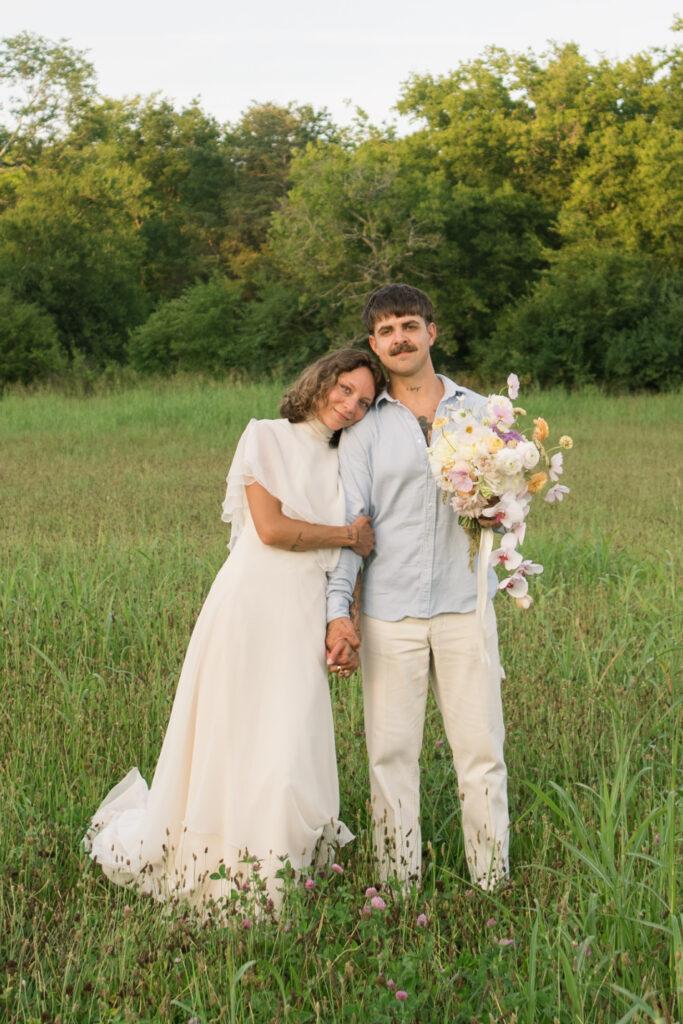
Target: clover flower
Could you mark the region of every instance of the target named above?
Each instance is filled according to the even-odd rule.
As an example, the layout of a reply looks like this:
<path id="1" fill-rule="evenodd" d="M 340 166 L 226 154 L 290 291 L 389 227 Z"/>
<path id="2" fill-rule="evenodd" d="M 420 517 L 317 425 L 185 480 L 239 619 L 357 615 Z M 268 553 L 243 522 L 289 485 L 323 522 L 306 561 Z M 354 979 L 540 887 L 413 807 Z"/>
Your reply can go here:
<path id="1" fill-rule="evenodd" d="M 365 893 L 366 898 L 369 898 L 378 894 L 378 890 L 373 886 L 366 888 Z"/>
<path id="2" fill-rule="evenodd" d="M 305 881 L 304 885 L 304 889 L 311 890 L 315 888 L 315 881 L 313 878 L 309 878 Z"/>
<path id="3" fill-rule="evenodd" d="M 378 895 L 371 897 L 370 903 L 373 909 L 383 911 L 387 907 L 386 903 L 382 897 Z"/>
<path id="4" fill-rule="evenodd" d="M 406 1001 L 408 998 L 408 993 L 404 990 L 397 990 L 395 993 L 395 998 L 400 1001 Z"/>
<path id="5" fill-rule="evenodd" d="M 416 922 L 417 926 L 427 928 L 429 923 L 427 916 L 423 913 L 418 915 Z"/>
<path id="6" fill-rule="evenodd" d="M 343 874 L 344 870 L 342 866 L 334 862 L 331 866 L 331 870 L 339 874 Z"/>

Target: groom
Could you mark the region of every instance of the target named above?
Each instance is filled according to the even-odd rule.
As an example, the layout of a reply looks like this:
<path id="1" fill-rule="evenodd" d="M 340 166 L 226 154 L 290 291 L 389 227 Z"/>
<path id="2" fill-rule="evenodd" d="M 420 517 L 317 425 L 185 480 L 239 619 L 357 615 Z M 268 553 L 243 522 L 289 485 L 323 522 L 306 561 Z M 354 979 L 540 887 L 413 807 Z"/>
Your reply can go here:
<path id="1" fill-rule="evenodd" d="M 396 874 L 402 881 L 419 881 L 421 869 L 419 764 L 429 680 L 443 718 L 456 769 L 468 868 L 473 882 L 488 889 L 508 874 L 507 774 L 503 753 L 504 732 L 496 624 L 492 601 L 488 600 L 485 620 L 487 661 L 483 658 L 476 618 L 477 579 L 469 564 L 469 541 L 450 505 L 444 504 L 429 466 L 427 451 L 433 422 L 461 400 L 477 414 L 487 400 L 434 371 L 430 352 L 437 333 L 430 298 L 418 288 L 390 283 L 372 293 L 363 312 L 370 345 L 388 373 L 389 384 L 361 422 L 343 432 L 339 448 L 340 471 L 346 497 L 347 522 L 364 513 L 371 516 L 377 544 L 362 573 L 361 657 L 366 738 L 369 759 L 375 850 L 383 879 Z M 345 548 L 328 584 L 328 663 L 347 670 L 355 666 L 360 639 L 349 615 L 352 594 L 361 559 Z M 495 573 L 489 571 L 489 599 L 495 594 Z"/>

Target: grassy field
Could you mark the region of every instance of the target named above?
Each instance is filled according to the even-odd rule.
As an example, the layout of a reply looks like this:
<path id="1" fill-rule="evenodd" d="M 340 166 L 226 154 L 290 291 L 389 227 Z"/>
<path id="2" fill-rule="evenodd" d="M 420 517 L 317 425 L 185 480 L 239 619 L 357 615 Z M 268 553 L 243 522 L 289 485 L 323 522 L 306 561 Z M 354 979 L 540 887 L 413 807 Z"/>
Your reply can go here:
<path id="1" fill-rule="evenodd" d="M 237 906 L 228 927 L 208 926 L 106 883 L 79 848 L 89 817 L 109 787 L 136 763 L 149 779 L 160 747 L 185 646 L 204 596 L 225 555 L 226 531 L 220 520 L 223 482 L 237 438 L 249 418 L 274 415 L 280 388 L 185 382 L 76 399 L 54 394 L 5 396 L 0 403 L 0 601 L 2 613 L 0 744 L 0 1019 L 10 1022 L 396 1022 L 598 1022 L 683 1020 L 680 872 L 681 456 L 683 437 L 680 395 L 610 398 L 595 393 L 522 395 L 526 407 L 575 439 L 564 480 L 573 490 L 565 503 L 533 513 L 524 553 L 546 565 L 534 586 L 535 608 L 522 614 L 507 597 L 497 601 L 505 680 L 506 748 L 510 779 L 512 885 L 499 894 L 474 893 L 466 879 L 453 768 L 436 708 L 430 704 L 423 753 L 423 832 L 426 845 L 424 886 L 407 897 L 384 888 L 385 911 L 363 912 L 366 888 L 376 883 L 369 838 L 362 705 L 358 680 L 333 684 L 343 817 L 359 838 L 342 853 L 344 873 L 319 874 L 312 889 L 290 888 L 279 922 L 251 921 L 249 905 Z"/>

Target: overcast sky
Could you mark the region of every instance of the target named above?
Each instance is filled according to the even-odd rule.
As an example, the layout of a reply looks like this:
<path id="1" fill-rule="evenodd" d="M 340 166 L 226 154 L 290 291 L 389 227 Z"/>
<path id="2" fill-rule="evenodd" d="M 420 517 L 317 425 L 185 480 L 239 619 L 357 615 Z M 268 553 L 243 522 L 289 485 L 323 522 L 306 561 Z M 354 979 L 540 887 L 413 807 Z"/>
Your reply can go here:
<path id="1" fill-rule="evenodd" d="M 207 0 L 154 2 L 127 0 L 98 4 L 97 0 L 22 0 L 7 6 L 0 19 L 0 33 L 6 38 L 26 29 L 53 40 L 65 38 L 95 64 L 100 92 L 116 98 L 160 92 L 179 108 L 198 96 L 203 109 L 222 122 L 235 121 L 252 102 L 309 103 L 316 108 L 327 107 L 339 123 L 349 123 L 356 105 L 365 109 L 375 123 L 396 118 L 391 109 L 399 95 L 401 85 L 411 73 L 446 74 L 462 61 L 478 57 L 489 44 L 511 51 L 545 51 L 548 41 L 576 42 L 587 57 L 624 58 L 651 46 L 670 47 L 683 39 L 670 31 L 675 14 L 683 8 L 681 0 L 488 0 L 349 0 L 333 4 L 320 0 Z"/>

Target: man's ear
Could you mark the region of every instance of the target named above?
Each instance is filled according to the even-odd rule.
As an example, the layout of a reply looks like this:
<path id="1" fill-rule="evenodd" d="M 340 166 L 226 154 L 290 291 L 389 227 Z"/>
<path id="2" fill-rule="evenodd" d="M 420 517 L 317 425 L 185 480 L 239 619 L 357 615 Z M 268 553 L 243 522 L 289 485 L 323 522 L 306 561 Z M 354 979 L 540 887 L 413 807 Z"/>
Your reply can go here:
<path id="1" fill-rule="evenodd" d="M 432 346 L 437 335 L 437 328 L 435 322 L 430 322 L 427 328 L 430 338 L 430 348 Z"/>
<path id="2" fill-rule="evenodd" d="M 377 348 L 374 336 L 370 335 L 368 338 L 368 341 L 371 348 L 374 353 L 377 354 Z"/>

